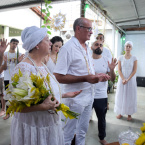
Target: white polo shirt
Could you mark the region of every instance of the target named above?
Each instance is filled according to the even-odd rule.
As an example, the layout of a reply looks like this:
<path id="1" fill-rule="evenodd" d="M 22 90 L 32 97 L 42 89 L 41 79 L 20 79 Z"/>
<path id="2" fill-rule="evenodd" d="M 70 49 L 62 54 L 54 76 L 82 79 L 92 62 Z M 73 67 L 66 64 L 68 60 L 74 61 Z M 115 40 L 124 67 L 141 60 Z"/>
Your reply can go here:
<path id="1" fill-rule="evenodd" d="M 90 51 L 90 49 L 86 44 L 87 48 L 87 53 L 86 51 L 81 45 L 76 37 L 72 37 L 66 44 L 62 46 L 59 52 L 57 61 L 56 66 L 54 72 L 55 73 L 66 75 L 67 74 L 77 76 L 82 76 L 90 74 L 88 72 L 87 65 L 86 61 L 87 60 L 89 68 L 89 72 L 90 70 L 91 74 L 95 74 L 94 70 L 93 61 Z M 91 84 L 87 82 L 79 82 L 81 83 L 64 84 L 64 92 L 69 92 L 83 90 L 88 89 L 92 87 L 92 84 Z M 86 58 L 86 60 L 85 61 L 84 55 Z"/>
<path id="2" fill-rule="evenodd" d="M 108 49 L 104 47 L 103 48 L 102 56 L 107 56 L 105 57 L 109 58 L 109 62 L 113 61 L 112 60 L 112 55 L 109 49 Z"/>
<path id="3" fill-rule="evenodd" d="M 95 71 L 97 73 L 102 73 L 107 74 L 105 73 L 110 72 L 110 70 L 108 66 L 108 64 L 109 58 L 108 58 L 104 56 L 100 57 L 102 58 L 97 59 L 93 59 L 94 63 Z M 104 81 L 106 82 L 100 82 L 95 84 L 95 92 L 94 99 L 108 98 L 107 97 L 107 91 L 108 81 Z"/>

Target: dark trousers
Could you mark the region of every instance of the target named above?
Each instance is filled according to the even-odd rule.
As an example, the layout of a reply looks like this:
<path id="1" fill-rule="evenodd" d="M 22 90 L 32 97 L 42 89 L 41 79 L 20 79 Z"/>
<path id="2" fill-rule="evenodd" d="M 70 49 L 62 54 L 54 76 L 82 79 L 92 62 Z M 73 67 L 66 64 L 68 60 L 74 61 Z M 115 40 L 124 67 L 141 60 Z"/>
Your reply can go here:
<path id="1" fill-rule="evenodd" d="M 99 132 L 98 136 L 100 140 L 103 140 L 106 136 L 106 120 L 107 106 L 107 98 L 103 98 L 101 99 L 94 99 L 93 108 L 95 109 L 96 115 L 98 119 L 98 130 Z"/>

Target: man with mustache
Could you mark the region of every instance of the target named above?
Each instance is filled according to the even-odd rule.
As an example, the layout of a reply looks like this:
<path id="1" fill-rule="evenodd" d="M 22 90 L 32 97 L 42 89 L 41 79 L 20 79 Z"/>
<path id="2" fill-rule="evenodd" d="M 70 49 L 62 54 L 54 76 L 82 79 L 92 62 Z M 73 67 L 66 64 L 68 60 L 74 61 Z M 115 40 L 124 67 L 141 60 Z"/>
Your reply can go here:
<path id="1" fill-rule="evenodd" d="M 106 139 L 105 141 L 104 139 L 106 135 L 106 122 L 105 118 L 107 110 L 107 87 L 108 81 L 104 81 L 106 82 L 99 82 L 95 84 L 95 91 L 93 107 L 96 113 L 98 120 L 98 128 L 99 134 L 98 134 L 100 141 L 101 144 L 106 145 L 107 143 Z M 100 73 L 107 74 L 110 76 L 110 80 L 113 81 L 114 81 L 116 76 L 115 77 L 114 69 L 116 65 L 117 60 L 112 58 L 112 62 L 110 64 L 108 58 L 104 56 L 102 56 L 103 46 L 102 42 L 97 40 L 97 41 L 94 42 L 91 48 L 92 48 L 93 54 L 94 65 L 95 71 L 96 74 Z"/>

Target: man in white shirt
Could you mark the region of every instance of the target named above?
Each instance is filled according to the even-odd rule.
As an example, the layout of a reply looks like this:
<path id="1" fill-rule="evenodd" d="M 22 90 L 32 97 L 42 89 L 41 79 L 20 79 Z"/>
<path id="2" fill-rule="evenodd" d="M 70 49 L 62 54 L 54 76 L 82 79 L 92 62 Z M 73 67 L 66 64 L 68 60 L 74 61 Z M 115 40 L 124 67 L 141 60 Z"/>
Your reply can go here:
<path id="1" fill-rule="evenodd" d="M 69 99 L 65 99 L 63 100 L 66 105 L 70 107 L 70 111 L 71 110 L 81 114 L 80 115 L 77 119 L 67 120 L 65 125 L 64 126 L 64 133 L 65 145 L 71 145 L 71 141 L 73 140 L 75 133 L 76 135 L 75 145 L 85 145 L 85 139 L 86 133 L 88 129 L 90 114 L 92 109 L 93 97 L 93 85 L 91 84 L 101 81 L 105 81 L 109 79 L 109 76 L 105 74 L 101 74 L 95 75 L 93 64 L 93 60 L 90 53 L 90 49 L 85 42 L 90 39 L 92 32 L 92 25 L 91 21 L 85 18 L 79 18 L 75 20 L 73 27 L 75 35 L 75 36 L 70 39 L 60 50 L 59 54 L 58 55 L 57 63 L 54 72 L 54 74 L 59 82 L 64 84 L 64 92 L 75 91 L 82 90 L 82 91 L 77 97 Z"/>
<path id="2" fill-rule="evenodd" d="M 112 58 L 112 54 L 111 54 L 110 50 L 104 47 L 103 48 L 102 56 L 104 56 L 108 57 L 110 62 L 111 62 Z M 96 40 L 98 40 L 102 42 L 103 45 L 104 43 L 104 39 L 105 41 L 104 35 L 101 33 L 100 32 L 96 38 Z"/>
<path id="3" fill-rule="evenodd" d="M 4 78 L 5 90 L 7 89 L 9 82 L 11 78 L 11 73 L 12 75 L 13 70 L 17 63 L 21 61 L 23 59 L 24 55 L 22 55 L 18 54 L 15 50 L 16 49 L 19 42 L 18 40 L 13 38 L 14 39 L 11 39 L 10 43 L 10 47 L 9 51 L 5 52 L 4 55 L 4 62 L 2 66 L 4 70 Z M 9 118 L 10 116 L 8 113 L 3 119 L 5 120 Z M 4 105 L 5 107 L 5 102 Z"/>
<path id="4" fill-rule="evenodd" d="M 98 128 L 99 134 L 98 134 L 100 141 L 101 144 L 106 145 L 107 143 L 104 139 L 106 135 L 106 122 L 105 118 L 107 110 L 107 91 L 108 81 L 104 81 L 106 82 L 100 82 L 95 84 L 95 91 L 93 107 L 95 110 L 98 120 Z M 92 46 L 93 54 L 94 65 L 95 69 L 95 73 L 101 73 L 108 74 L 110 77 L 111 81 L 114 81 L 116 76 L 115 77 L 114 69 L 116 65 L 116 61 L 118 60 L 112 58 L 112 62 L 110 63 L 108 58 L 102 55 L 103 50 L 103 46 L 102 42 L 97 40 L 97 41 L 94 42 Z"/>
<path id="5" fill-rule="evenodd" d="M 112 61 L 112 55 L 109 49 L 108 49 L 104 47 L 103 48 L 102 56 L 104 56 L 108 57 L 110 62 Z M 96 38 L 96 40 L 98 40 L 102 42 L 102 44 L 104 44 L 105 38 L 103 34 L 101 33 L 100 32 Z M 107 105 L 107 109 L 109 110 L 109 102 Z"/>

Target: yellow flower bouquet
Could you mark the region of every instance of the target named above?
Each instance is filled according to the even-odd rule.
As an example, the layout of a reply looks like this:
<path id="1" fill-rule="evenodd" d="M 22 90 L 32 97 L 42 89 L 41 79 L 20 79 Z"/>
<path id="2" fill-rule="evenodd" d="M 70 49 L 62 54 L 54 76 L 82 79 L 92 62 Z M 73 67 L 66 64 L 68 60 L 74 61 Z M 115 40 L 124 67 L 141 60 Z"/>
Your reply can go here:
<path id="1" fill-rule="evenodd" d="M 142 132 L 139 137 L 136 141 L 135 144 L 138 145 L 145 145 L 145 123 L 143 123 L 143 125 L 140 129 Z"/>
<path id="2" fill-rule="evenodd" d="M 50 79 L 49 74 L 45 77 L 47 78 L 42 78 L 38 75 L 31 74 L 30 76 L 27 74 L 23 75 L 21 71 L 19 69 L 19 72 L 15 74 L 14 75 L 11 79 L 13 81 L 9 84 L 8 88 L 5 93 L 5 99 L 9 101 L 8 104 L 9 108 L 8 108 L 6 113 L 9 114 L 14 114 L 14 112 L 21 112 L 23 108 L 28 107 L 35 105 L 40 104 L 50 95 L 54 96 L 50 85 Z M 75 117 L 77 120 L 77 116 L 81 115 L 68 109 L 70 108 L 64 104 L 60 104 L 58 108 L 56 108 L 56 114 L 58 110 L 59 111 L 63 111 L 62 112 L 66 118 L 74 119 Z M 46 81 L 48 86 L 49 86 L 49 89 L 46 88 L 44 83 L 44 79 Z"/>

